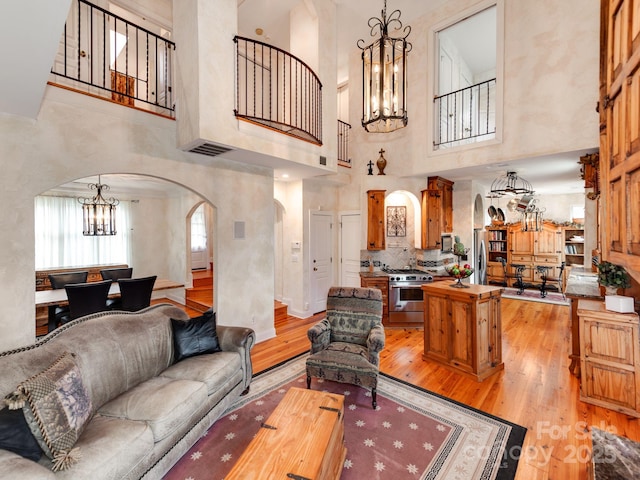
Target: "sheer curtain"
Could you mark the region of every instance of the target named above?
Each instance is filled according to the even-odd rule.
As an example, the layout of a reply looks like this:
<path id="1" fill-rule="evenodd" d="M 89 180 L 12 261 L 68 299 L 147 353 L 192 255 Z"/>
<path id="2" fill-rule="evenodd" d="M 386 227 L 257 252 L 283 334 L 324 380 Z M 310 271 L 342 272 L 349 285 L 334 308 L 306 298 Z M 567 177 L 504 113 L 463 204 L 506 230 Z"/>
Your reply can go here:
<path id="1" fill-rule="evenodd" d="M 116 263 L 130 264 L 131 251 L 130 226 L 130 202 L 121 202 L 117 208 L 116 224 L 117 232 L 116 236 L 82 236 L 82 211 L 79 203 L 75 198 L 48 196 L 36 196 L 35 201 L 35 259 L 36 269 L 40 269 L 56 267 L 70 267 Z"/>
<path id="2" fill-rule="evenodd" d="M 207 232 L 204 208 L 204 204 L 201 204 L 192 215 L 191 222 L 191 251 L 204 250 L 207 248 Z"/>

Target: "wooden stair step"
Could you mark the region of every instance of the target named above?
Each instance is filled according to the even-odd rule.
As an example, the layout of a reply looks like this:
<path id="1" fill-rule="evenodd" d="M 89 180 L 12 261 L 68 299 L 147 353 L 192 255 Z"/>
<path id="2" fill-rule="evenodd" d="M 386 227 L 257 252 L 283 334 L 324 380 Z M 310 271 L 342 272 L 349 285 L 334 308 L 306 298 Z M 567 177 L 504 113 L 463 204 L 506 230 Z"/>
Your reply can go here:
<path id="1" fill-rule="evenodd" d="M 288 316 L 288 306 L 276 300 L 274 302 L 274 323 L 281 322 L 286 320 Z"/>

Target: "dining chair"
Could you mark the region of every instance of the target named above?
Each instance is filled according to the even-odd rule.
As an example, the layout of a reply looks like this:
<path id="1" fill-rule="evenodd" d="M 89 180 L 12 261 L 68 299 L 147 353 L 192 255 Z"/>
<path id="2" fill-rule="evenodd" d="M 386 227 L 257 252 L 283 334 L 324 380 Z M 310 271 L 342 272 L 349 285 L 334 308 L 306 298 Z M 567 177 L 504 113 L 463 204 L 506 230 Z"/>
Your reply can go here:
<path id="1" fill-rule="evenodd" d="M 106 302 L 112 282 L 108 280 L 103 281 L 78 284 L 70 284 L 65 287 L 69 304 L 70 315 L 67 319 L 63 319 L 62 323 L 91 314 L 107 310 Z"/>
<path id="2" fill-rule="evenodd" d="M 77 271 L 75 272 L 69 272 L 54 274 L 49 274 L 48 278 L 52 289 L 56 290 L 65 288 L 67 284 L 86 283 L 88 276 L 88 271 Z M 48 332 L 53 331 L 64 319 L 68 319 L 70 312 L 68 305 L 54 305 L 49 306 L 48 315 Z"/>
<path id="3" fill-rule="evenodd" d="M 151 297 L 153 289 L 157 276 L 150 276 L 148 277 L 125 279 L 120 279 L 118 282 L 120 290 L 122 305 L 122 310 L 129 311 L 138 311 L 150 306 Z"/>
<path id="4" fill-rule="evenodd" d="M 108 280 L 117 281 L 123 278 L 132 278 L 133 268 L 118 268 L 106 269 L 100 270 L 100 274 L 103 280 Z"/>
<path id="5" fill-rule="evenodd" d="M 117 282 L 122 279 L 127 278 L 132 278 L 133 268 L 129 267 L 130 268 L 118 268 L 106 269 L 100 270 L 100 274 L 103 280 L 109 280 Z M 110 310 L 122 310 L 122 305 L 121 298 L 108 298 L 106 302 L 107 308 Z"/>

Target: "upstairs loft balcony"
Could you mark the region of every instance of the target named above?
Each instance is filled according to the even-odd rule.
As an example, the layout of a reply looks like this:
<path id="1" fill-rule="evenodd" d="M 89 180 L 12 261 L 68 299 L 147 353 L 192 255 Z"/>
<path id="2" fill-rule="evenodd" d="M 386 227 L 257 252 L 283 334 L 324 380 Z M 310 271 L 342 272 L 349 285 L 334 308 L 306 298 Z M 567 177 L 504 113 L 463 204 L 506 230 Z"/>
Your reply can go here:
<path id="1" fill-rule="evenodd" d="M 170 40 L 171 32 L 121 9 L 108 11 L 84 0 L 72 0 L 51 73 L 50 83 L 120 104 L 175 119 L 174 68 L 176 64 L 176 45 Z M 236 91 L 235 117 L 317 145 L 322 146 L 322 86 L 316 74 L 302 61 L 279 48 L 236 36 L 234 43 L 236 54 L 236 70 L 229 82 L 235 81 Z M 348 151 L 350 125 L 338 121 L 338 157 L 340 166 L 350 166 Z M 220 154 L 222 150 L 216 149 L 214 155 Z"/>
<path id="2" fill-rule="evenodd" d="M 234 40 L 236 47 L 236 107 L 234 112 L 237 118 L 267 127 L 318 145 L 322 145 L 322 86 L 316 74 L 301 60 L 285 51 L 270 45 L 243 37 L 236 36 Z"/>
<path id="3" fill-rule="evenodd" d="M 175 44 L 161 35 L 170 36 L 169 32 L 157 26 L 158 34 L 83 0 L 72 0 L 64 31 L 52 69 L 52 83 L 61 86 L 111 100 L 124 105 L 145 110 L 174 118 L 173 68 Z"/>
<path id="4" fill-rule="evenodd" d="M 496 130 L 496 78 L 489 80 L 448 93 L 434 98 L 434 114 L 435 118 L 434 149 L 447 148 L 494 139 Z"/>

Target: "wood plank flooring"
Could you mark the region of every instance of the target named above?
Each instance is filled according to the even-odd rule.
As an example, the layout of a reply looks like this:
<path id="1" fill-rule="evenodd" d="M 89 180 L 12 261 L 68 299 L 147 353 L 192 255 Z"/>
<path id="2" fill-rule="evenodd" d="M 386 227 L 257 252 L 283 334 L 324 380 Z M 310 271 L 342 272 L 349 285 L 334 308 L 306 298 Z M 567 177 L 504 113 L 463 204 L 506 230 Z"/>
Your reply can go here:
<path id="1" fill-rule="evenodd" d="M 563 480 L 586 479 L 588 454 L 591 449 L 591 442 L 587 428 L 592 425 L 640 442 L 640 430 L 637 419 L 579 401 L 579 380 L 569 373 L 570 329 L 569 307 L 542 303 L 504 298 L 501 302 L 503 330 L 503 358 L 506 369 L 480 383 L 439 365 L 422 359 L 423 347 L 423 333 L 421 329 L 386 329 L 386 346 L 381 355 L 381 371 L 437 393 L 523 426 L 528 429 L 519 464 L 516 480 L 545 479 Z M 306 333 L 311 325 L 323 318 L 323 313 L 306 319 L 290 317 L 275 322 L 277 337 L 256 344 L 251 353 L 254 371 L 258 372 L 309 349 Z M 197 315 L 198 311 L 192 310 L 191 316 Z"/>
<path id="2" fill-rule="evenodd" d="M 504 371 L 496 374 L 483 382 L 478 382 L 439 365 L 422 359 L 423 347 L 423 333 L 421 329 L 386 329 L 386 346 L 381 355 L 381 371 L 437 393 L 523 426 L 528 430 L 518 468 L 516 480 L 543 479 L 571 480 L 587 478 L 586 462 L 592 444 L 586 428 L 592 425 L 635 440 L 640 440 L 640 430 L 636 419 L 579 401 L 579 380 L 569 373 L 570 331 L 569 307 L 521 300 L 502 299 L 502 306 Z M 323 318 L 324 313 L 304 320 L 290 317 L 285 321 L 276 323 L 277 336 L 256 345 L 251 352 L 255 372 L 261 371 L 309 348 L 306 332 L 310 325 Z"/>

